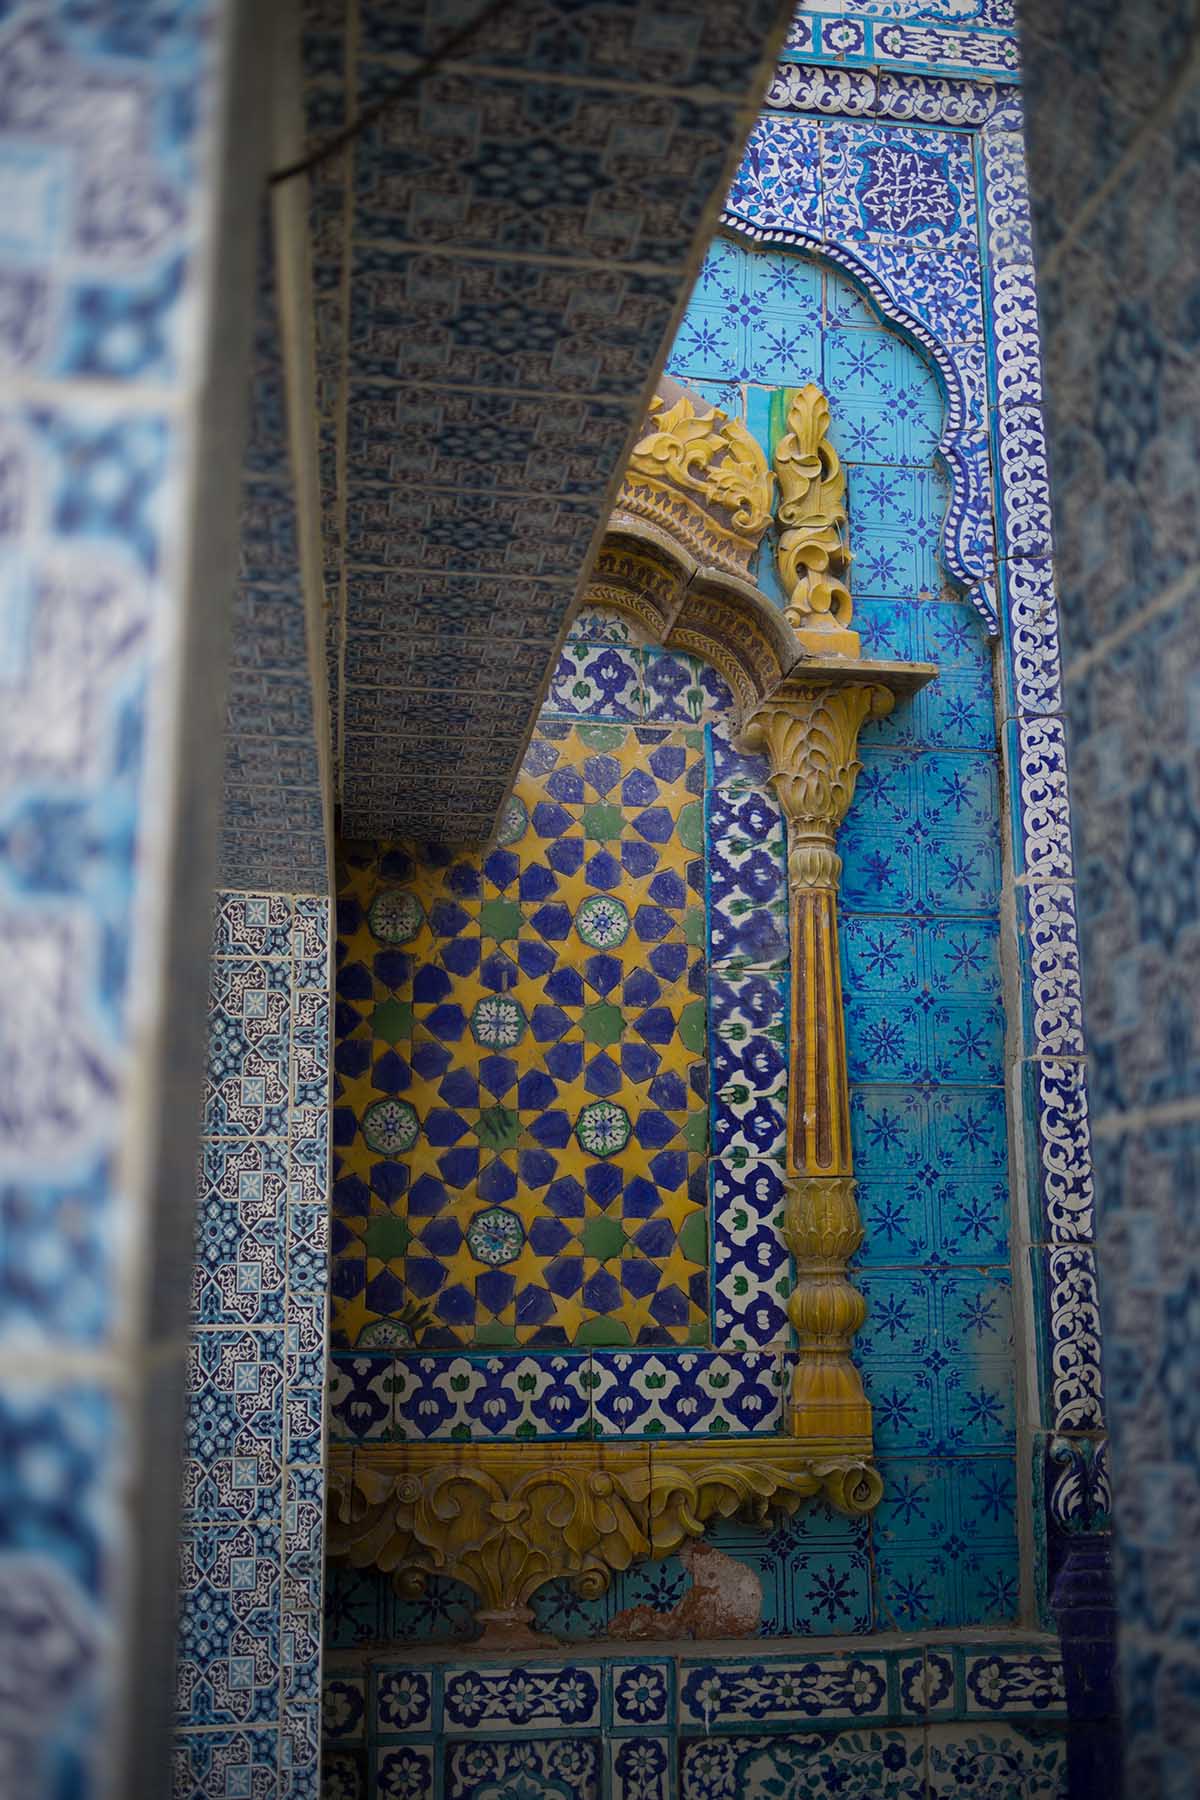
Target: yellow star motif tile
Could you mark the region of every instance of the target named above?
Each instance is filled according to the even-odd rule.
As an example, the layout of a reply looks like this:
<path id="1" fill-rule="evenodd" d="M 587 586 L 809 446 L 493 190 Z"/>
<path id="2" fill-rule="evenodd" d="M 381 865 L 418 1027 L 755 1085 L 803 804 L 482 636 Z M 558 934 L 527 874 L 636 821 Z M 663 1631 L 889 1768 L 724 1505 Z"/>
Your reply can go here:
<path id="1" fill-rule="evenodd" d="M 496 846 L 430 866 L 409 844 L 348 858 L 340 880 L 336 1148 L 340 1160 L 334 1291 L 334 1339 L 351 1346 L 378 1324 L 405 1319 L 424 1348 L 477 1345 L 678 1344 L 704 1342 L 708 1314 L 703 887 L 703 740 L 700 731 L 542 720 Z"/>

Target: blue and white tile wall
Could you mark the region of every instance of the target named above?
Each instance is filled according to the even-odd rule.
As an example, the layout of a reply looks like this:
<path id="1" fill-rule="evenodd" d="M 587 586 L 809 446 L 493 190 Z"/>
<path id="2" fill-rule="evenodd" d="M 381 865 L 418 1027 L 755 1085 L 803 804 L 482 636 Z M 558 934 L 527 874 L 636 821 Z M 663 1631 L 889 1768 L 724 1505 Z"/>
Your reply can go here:
<path id="1" fill-rule="evenodd" d="M 977 1792 L 999 1800 L 1063 1800 L 1066 1794 L 1066 1700 L 1062 1664 L 1053 1648 L 1015 1638 L 945 1646 L 912 1638 L 902 1650 L 730 1658 L 668 1657 L 651 1648 L 612 1657 L 529 1662 L 517 1668 L 493 1661 L 400 1663 L 381 1655 L 367 1670 L 331 1666 L 324 1679 L 324 1794 L 328 1800 L 483 1800 L 500 1792 L 533 1800 L 764 1800 L 771 1795 L 839 1796 L 841 1800 L 915 1800 Z"/>
<path id="2" fill-rule="evenodd" d="M 327 1351 L 330 971 L 329 900 L 322 896 L 223 892 L 218 896 L 189 1354 L 177 1665 L 178 1725 L 173 1792 L 177 1800 L 211 1800 L 215 1794 L 279 1794 L 297 1800 L 316 1794 L 324 1516 L 323 1397 Z"/>
<path id="3" fill-rule="evenodd" d="M 261 83 L 263 13 L 211 0 L 140 9 L 44 1 L 3 7 L 0 28 L 0 152 L 6 215 L 0 246 L 0 352 L 4 373 L 0 588 L 0 1065 L 0 1668 L 0 1788 L 36 1799 L 161 1791 L 167 1770 L 181 1413 L 206 962 L 224 690 L 224 603 L 236 571 L 237 430 L 249 344 L 253 194 L 266 152 L 242 86 Z"/>
<path id="4" fill-rule="evenodd" d="M 725 223 L 744 244 L 717 243 L 676 344 L 671 369 L 764 434 L 767 388 L 821 378 L 830 389 L 851 485 L 857 606 L 869 654 L 932 657 L 944 671 L 937 685 L 876 732 L 847 834 L 846 958 L 861 1174 L 872 1236 L 860 1276 L 874 1303 L 864 1361 L 913 1330 L 913 1274 L 926 1302 L 926 1335 L 957 1329 L 934 1349 L 952 1368 L 964 1332 L 996 1335 L 988 1379 L 952 1388 L 912 1365 L 899 1416 L 875 1393 L 889 1487 L 875 1522 L 874 1563 L 892 1604 L 872 1592 L 856 1530 L 811 1513 L 756 1548 L 731 1527 L 712 1534 L 711 1551 L 755 1564 L 764 1596 L 763 1631 L 856 1633 L 906 1623 L 1033 1616 L 1030 1557 L 1020 1573 L 1014 1527 L 1016 1495 L 1038 1484 L 1038 1501 L 1074 1529 L 1098 1522 L 1105 1478 L 1091 1231 L 1091 1172 L 1081 1036 L 1034 281 L 1011 7 L 984 0 L 976 7 L 882 3 L 804 10 L 726 206 Z M 759 1278 L 718 1284 L 718 1326 L 747 1344 L 783 1342 L 769 1143 L 764 1140 L 716 1171 L 743 1238 L 758 1239 Z M 997 1794 L 1065 1792 L 1069 1757 L 1060 1729 L 1054 1742 L 999 1745 L 989 1730 L 920 1745 L 916 1776 L 938 1794 L 981 1782 Z M 419 1608 L 334 1570 L 330 1643 L 470 1635 L 470 1596 L 433 1586 Z M 396 1427 L 394 1372 L 363 1357 L 338 1369 L 340 1430 L 386 1436 Z M 714 729 L 710 786 L 748 803 L 735 861 L 772 860 L 773 822 L 754 773 L 730 758 Z M 829 1790 L 874 1792 L 917 1751 L 881 1733 L 905 1722 L 876 1710 L 855 1771 L 830 1763 Z M 778 925 L 767 899 L 749 939 L 713 940 L 714 957 L 767 993 L 782 964 Z M 1008 1346 L 1009 1271 L 1038 1337 L 1040 1372 L 1026 1412 L 1014 1421 Z M 669 1563 L 621 1578 L 613 1600 L 624 1620 L 672 1610 L 688 1592 L 685 1572 Z M 613 1614 L 548 1590 L 538 1623 L 564 1637 L 604 1631 Z M 684 1793 L 734 1792 L 736 1759 L 692 1772 L 684 1746 Z M 907 1153 L 912 1180 L 870 1166 L 872 1128 Z M 383 1779 L 363 1744 L 337 1777 L 347 1783 Z M 892 1437 L 916 1400 L 924 1406 L 928 1444 Z M 909 986 L 880 1014 L 879 957 Z M 998 976 L 1001 947 L 1019 1003 L 1002 1014 Z M 1002 1680 L 991 1691 L 1011 1720 L 1022 1708 Z M 871 807 L 882 807 L 890 830 L 871 834 Z M 996 1433 L 976 1448 L 954 1434 Z M 802 255 L 750 254 L 745 243 Z M 1004 1132 L 1004 1082 L 1015 1115 Z"/>
<path id="5" fill-rule="evenodd" d="M 1191 4 L 1140 5 L 1134 0 L 1103 9 L 1053 0 L 1023 7 L 1038 285 L 1044 329 L 1063 643 L 1061 688 L 1071 754 L 1075 865 L 1056 870 L 1030 944 L 1069 942 L 1081 966 L 1096 1170 L 1097 1250 L 1104 1302 L 1106 1395 L 1113 1435 L 1113 1499 L 1127 1792 L 1190 1793 L 1200 1764 L 1200 1531 L 1198 1527 L 1200 1258 L 1197 1222 L 1200 1061 L 1196 1050 L 1200 786 L 1196 701 L 1200 671 L 1200 456 L 1200 334 L 1195 299 L 1200 34 Z M 1083 1063 L 1053 1060 L 1042 1064 L 1057 1099 L 1043 1162 L 1057 1184 L 1058 1243 L 1047 1252 L 1046 1283 L 1094 1318 L 1096 1278 L 1078 1159 Z M 1066 1343 L 1053 1352 L 1052 1378 L 1081 1434 L 1059 1444 L 1061 1494 L 1080 1510 L 1106 1506 L 1108 1479 L 1099 1426 L 1099 1395 Z M 1081 1051 L 1079 977 L 1034 987 L 1057 1060 Z"/>

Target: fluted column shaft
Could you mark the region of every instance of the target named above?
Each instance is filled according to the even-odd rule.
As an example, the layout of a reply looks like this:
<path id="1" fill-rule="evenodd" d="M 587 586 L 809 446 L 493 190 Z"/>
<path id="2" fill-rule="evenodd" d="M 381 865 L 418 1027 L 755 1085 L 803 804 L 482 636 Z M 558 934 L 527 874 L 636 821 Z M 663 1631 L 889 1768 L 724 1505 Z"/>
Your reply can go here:
<path id="1" fill-rule="evenodd" d="M 860 727 L 869 719 L 886 716 L 895 701 L 890 688 L 865 679 L 832 683 L 814 679 L 789 679 L 751 715 L 741 734 L 748 748 L 764 752 L 787 823 L 791 945 L 791 1069 L 788 1112 L 786 1238 L 795 1263 L 795 1284 L 788 1307 L 800 1348 L 789 1403 L 790 1435 L 814 1445 L 854 1446 L 871 1453 L 871 1409 L 850 1356 L 850 1346 L 867 1313 L 864 1299 L 846 1278 L 846 1265 L 864 1236 L 855 1199 L 837 913 L 841 861 L 836 850 L 837 833 L 851 803 L 860 764 L 857 752 Z"/>

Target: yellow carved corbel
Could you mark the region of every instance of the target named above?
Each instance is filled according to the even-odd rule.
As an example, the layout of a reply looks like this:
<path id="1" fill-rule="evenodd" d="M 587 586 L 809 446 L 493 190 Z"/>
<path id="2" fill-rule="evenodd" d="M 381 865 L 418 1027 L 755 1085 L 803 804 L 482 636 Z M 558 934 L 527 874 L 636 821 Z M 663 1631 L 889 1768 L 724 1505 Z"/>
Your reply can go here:
<path id="1" fill-rule="evenodd" d="M 852 603 L 847 580 L 851 557 L 847 538 L 846 477 L 829 437 L 830 411 L 827 398 L 812 382 L 794 393 L 787 412 L 787 431 L 775 447 L 774 462 L 779 484 L 777 564 L 785 596 L 785 615 L 804 647 L 816 655 L 861 656 L 859 634 L 850 629 Z"/>
<path id="2" fill-rule="evenodd" d="M 528 1442 L 412 1443 L 331 1447 L 328 1549 L 332 1558 L 390 1573 L 405 1596 L 416 1597 L 431 1574 L 459 1580 L 475 1593 L 486 1642 L 514 1644 L 532 1639 L 532 1596 L 546 1581 L 569 1578 L 584 1597 L 595 1599 L 607 1590 L 612 1575 L 639 1559 L 665 1557 L 704 1531 L 710 1520 L 738 1515 L 760 1520 L 792 1513 L 807 1497 L 820 1496 L 852 1517 L 866 1511 L 879 1499 L 878 1475 L 858 1458 L 832 1446 L 818 1456 L 778 1435 L 732 1440 L 661 1440 L 640 1443 L 549 1440 Z"/>

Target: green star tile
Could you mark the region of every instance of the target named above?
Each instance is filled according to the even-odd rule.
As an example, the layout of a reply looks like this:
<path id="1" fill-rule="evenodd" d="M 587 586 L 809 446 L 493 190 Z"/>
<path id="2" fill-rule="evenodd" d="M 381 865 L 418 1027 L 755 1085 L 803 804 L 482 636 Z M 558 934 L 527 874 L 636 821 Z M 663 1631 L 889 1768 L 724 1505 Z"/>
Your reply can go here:
<path id="1" fill-rule="evenodd" d="M 704 852 L 704 823 L 702 802 L 694 801 L 681 808 L 676 824 L 676 834 L 685 848 L 699 854 Z"/>
<path id="2" fill-rule="evenodd" d="M 597 1217 L 585 1221 L 580 1235 L 585 1254 L 592 1256 L 603 1262 L 617 1256 L 625 1246 L 627 1241 L 625 1231 L 616 1219 L 608 1217 Z"/>
<path id="3" fill-rule="evenodd" d="M 518 1113 L 508 1108 L 496 1105 L 480 1113 L 475 1129 L 482 1145 L 496 1151 L 512 1148 L 516 1145 L 519 1133 Z"/>
<path id="4" fill-rule="evenodd" d="M 523 918 L 523 908 L 514 900 L 498 899 L 487 900 L 480 907 L 480 924 L 482 935 L 500 941 L 517 937 Z"/>
<path id="5" fill-rule="evenodd" d="M 687 1117 L 681 1131 L 682 1140 L 688 1149 L 701 1155 L 707 1150 L 707 1117 L 705 1111 L 699 1109 Z"/>
<path id="6" fill-rule="evenodd" d="M 632 1345 L 632 1338 L 628 1326 L 618 1320 L 595 1315 L 582 1321 L 575 1335 L 574 1343 L 576 1347 L 615 1347 Z"/>
<path id="7" fill-rule="evenodd" d="M 577 728 L 578 739 L 585 747 L 595 750 L 606 750 L 619 749 L 624 743 L 628 728 L 624 725 L 580 724 Z"/>
<path id="8" fill-rule="evenodd" d="M 384 1215 L 371 1218 L 364 1233 L 364 1239 L 369 1256 L 385 1261 L 404 1256 L 411 1240 L 411 1233 L 405 1221 L 392 1215 Z"/>
<path id="9" fill-rule="evenodd" d="M 705 1045 L 705 1006 L 703 1001 L 698 1000 L 690 1003 L 681 1010 L 677 1029 L 679 1038 L 688 1049 L 698 1056 L 704 1053 Z"/>
<path id="10" fill-rule="evenodd" d="M 372 1015 L 371 1025 L 374 1038 L 395 1045 L 410 1038 L 412 1029 L 412 1003 L 400 1001 L 392 997 L 376 1006 Z"/>
<path id="11" fill-rule="evenodd" d="M 618 1042 L 622 1036 L 624 1023 L 621 1010 L 611 1003 L 597 1002 L 585 1008 L 582 1015 L 582 1027 L 584 1038 L 588 1041 L 603 1047 L 608 1047 Z"/>
<path id="12" fill-rule="evenodd" d="M 618 805 L 605 802 L 593 802 L 584 807 L 581 817 L 586 838 L 598 841 L 605 841 L 619 838 L 624 824 L 624 810 Z"/>
<path id="13" fill-rule="evenodd" d="M 707 1266 L 708 1250 L 707 1220 L 703 1211 L 697 1210 L 684 1221 L 678 1233 L 678 1245 L 683 1255 L 696 1264 L 702 1266 Z"/>

